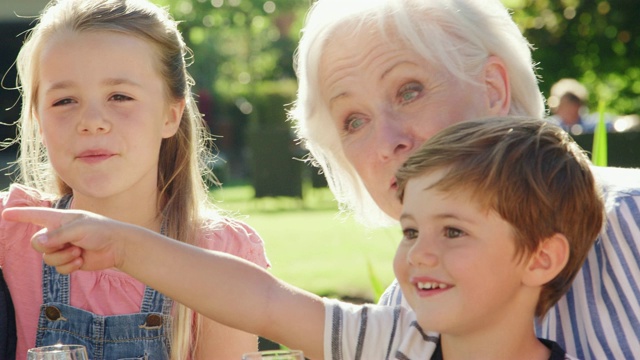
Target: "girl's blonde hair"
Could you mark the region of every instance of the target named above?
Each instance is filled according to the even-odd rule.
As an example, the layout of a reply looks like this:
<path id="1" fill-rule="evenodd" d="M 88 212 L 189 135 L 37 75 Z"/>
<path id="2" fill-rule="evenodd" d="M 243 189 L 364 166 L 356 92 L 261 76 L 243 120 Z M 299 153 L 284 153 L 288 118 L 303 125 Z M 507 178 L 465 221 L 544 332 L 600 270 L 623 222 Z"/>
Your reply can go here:
<path id="1" fill-rule="evenodd" d="M 133 36 L 148 42 L 157 53 L 159 71 L 166 84 L 167 100 L 185 100 L 186 105 L 177 133 L 172 137 L 163 140 L 160 149 L 158 173 L 158 214 L 163 214 L 167 236 L 197 246 L 198 230 L 223 220 L 207 199 L 207 187 L 203 180 L 203 174 L 215 179 L 204 163 L 209 136 L 191 92 L 193 81 L 187 71 L 186 57 L 190 52 L 186 46 L 174 20 L 167 11 L 145 0 L 54 0 L 46 7 L 37 24 L 28 34 L 17 60 L 18 79 L 22 97 L 22 110 L 18 125 L 20 148 L 18 159 L 20 167 L 19 180 L 27 185 L 59 197 L 72 193 L 72 189 L 58 176 L 50 163 L 39 132 L 36 111 L 39 86 L 39 58 L 44 44 L 55 34 L 61 31 L 84 32 L 108 31 Z M 178 303 L 174 308 L 171 359 L 185 359 L 194 356 L 201 319 L 193 311 Z M 220 221 L 205 222 L 202 213 L 205 209 L 210 210 L 207 215 Z"/>

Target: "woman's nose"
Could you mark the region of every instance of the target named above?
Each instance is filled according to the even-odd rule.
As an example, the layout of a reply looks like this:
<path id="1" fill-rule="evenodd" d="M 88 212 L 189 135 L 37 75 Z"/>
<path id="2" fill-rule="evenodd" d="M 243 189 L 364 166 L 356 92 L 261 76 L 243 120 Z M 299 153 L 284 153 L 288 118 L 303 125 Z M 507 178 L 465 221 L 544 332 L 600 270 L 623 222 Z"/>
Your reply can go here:
<path id="1" fill-rule="evenodd" d="M 105 115 L 103 109 L 99 105 L 93 104 L 87 104 L 84 110 L 81 114 L 80 120 L 78 124 L 78 132 L 86 134 L 90 134 L 103 133 L 108 132 L 110 128 L 110 124 Z"/>
<path id="2" fill-rule="evenodd" d="M 378 127 L 376 127 L 378 143 L 376 147 L 382 160 L 386 160 L 398 157 L 407 157 L 415 148 L 417 143 L 416 138 L 417 138 L 408 122 L 397 115 L 390 113 L 386 113 L 379 117 Z"/>

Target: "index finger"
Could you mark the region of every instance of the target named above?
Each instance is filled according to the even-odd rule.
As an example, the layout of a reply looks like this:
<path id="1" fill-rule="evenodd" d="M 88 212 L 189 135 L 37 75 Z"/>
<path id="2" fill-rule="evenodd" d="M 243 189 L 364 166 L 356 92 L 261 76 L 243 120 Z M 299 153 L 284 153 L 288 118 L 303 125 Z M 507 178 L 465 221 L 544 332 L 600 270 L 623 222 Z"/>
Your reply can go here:
<path id="1" fill-rule="evenodd" d="M 64 224 L 74 220 L 78 215 L 65 210 L 40 207 L 19 207 L 3 209 L 2 216 L 5 220 L 18 222 L 29 223 L 45 227 L 48 229 L 55 229 L 60 227 Z"/>

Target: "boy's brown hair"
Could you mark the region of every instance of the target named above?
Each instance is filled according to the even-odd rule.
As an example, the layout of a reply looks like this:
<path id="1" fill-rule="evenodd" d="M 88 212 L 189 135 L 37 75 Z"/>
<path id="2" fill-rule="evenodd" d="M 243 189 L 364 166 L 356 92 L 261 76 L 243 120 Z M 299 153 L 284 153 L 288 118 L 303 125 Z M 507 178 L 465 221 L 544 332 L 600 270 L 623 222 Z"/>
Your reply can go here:
<path id="1" fill-rule="evenodd" d="M 462 122 L 445 129 L 424 143 L 422 147 L 413 154 L 397 172 L 398 196 L 402 202 L 406 183 L 410 179 L 438 169 L 447 169 L 446 175 L 433 187 L 447 192 L 460 189 L 468 190 L 483 209 L 495 211 L 513 227 L 516 244 L 516 256 L 523 258 L 535 251 L 542 240 L 560 232 L 569 240 L 570 252 L 567 264 L 555 278 L 543 286 L 535 313 L 539 319 L 566 293 L 602 227 L 604 215 L 602 195 L 589 168 L 590 162 L 581 148 L 560 128 L 543 120 L 519 117 L 504 117 Z"/>

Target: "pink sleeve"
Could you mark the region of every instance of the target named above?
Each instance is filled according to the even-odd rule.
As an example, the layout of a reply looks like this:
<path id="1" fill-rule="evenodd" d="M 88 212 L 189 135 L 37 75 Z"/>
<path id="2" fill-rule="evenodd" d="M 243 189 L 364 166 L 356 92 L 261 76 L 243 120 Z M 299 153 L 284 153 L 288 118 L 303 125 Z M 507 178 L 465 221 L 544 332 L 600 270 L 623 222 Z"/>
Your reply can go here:
<path id="1" fill-rule="evenodd" d="M 30 238 L 32 234 L 40 228 L 33 225 L 4 221 L 0 216 L 0 267 L 4 267 L 6 260 L 6 254 L 13 250 L 15 246 L 22 245 L 17 239 L 21 239 Z M 15 207 L 36 206 L 47 207 L 51 206 L 51 202 L 43 199 L 42 194 L 36 190 L 17 184 L 12 184 L 7 192 L 0 192 L 0 213 L 7 208 Z"/>
<path id="2" fill-rule="evenodd" d="M 224 219 L 215 223 L 210 221 L 204 230 L 200 238 L 200 246 L 207 249 L 219 251 L 227 253 L 243 258 L 256 264 L 264 268 L 269 268 L 270 264 L 265 252 L 263 240 L 253 228 L 243 222 L 227 218 L 222 218 Z"/>
<path id="3" fill-rule="evenodd" d="M 31 237 L 40 227 L 28 224 L 0 220 L 0 264 L 3 268 L 3 272 L 14 302 L 18 342 L 16 358 L 26 358 L 27 349 L 35 346 L 35 337 L 37 329 L 39 310 L 42 300 L 42 255 L 31 248 L 30 241 Z M 35 190 L 19 185 L 11 185 L 9 191 L 0 194 L 0 211 L 12 207 L 37 206 L 50 207 L 51 202 Z"/>

